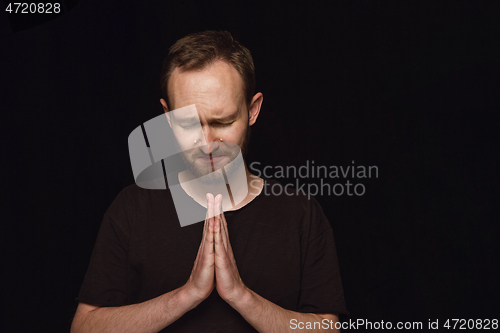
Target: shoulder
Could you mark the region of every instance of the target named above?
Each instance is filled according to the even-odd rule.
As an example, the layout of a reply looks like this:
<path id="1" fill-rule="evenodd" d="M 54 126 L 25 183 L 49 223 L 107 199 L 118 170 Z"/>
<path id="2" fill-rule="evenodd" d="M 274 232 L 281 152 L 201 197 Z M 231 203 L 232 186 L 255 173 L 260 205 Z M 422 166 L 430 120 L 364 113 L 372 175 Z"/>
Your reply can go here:
<path id="1" fill-rule="evenodd" d="M 143 201 L 148 197 L 148 190 L 144 189 L 140 187 L 135 184 L 133 184 L 124 188 L 118 193 L 113 201 L 110 206 L 107 213 L 112 212 L 117 209 L 130 208 L 133 204 L 138 202 Z"/>
<path id="2" fill-rule="evenodd" d="M 154 190 L 142 188 L 135 183 L 124 188 L 118 193 L 106 212 L 105 215 L 117 223 L 124 225 L 131 221 L 135 221 L 134 223 L 142 219 L 147 213 L 152 205 L 156 205 L 159 202 L 168 202 L 168 200 L 161 200 L 169 195 L 168 190 Z"/>

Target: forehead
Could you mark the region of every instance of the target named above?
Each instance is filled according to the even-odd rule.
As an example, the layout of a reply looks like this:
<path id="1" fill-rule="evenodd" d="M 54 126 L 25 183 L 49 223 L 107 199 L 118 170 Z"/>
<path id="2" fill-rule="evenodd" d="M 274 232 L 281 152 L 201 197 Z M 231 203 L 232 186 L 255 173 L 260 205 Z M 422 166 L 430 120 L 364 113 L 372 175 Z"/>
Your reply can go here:
<path id="1" fill-rule="evenodd" d="M 240 75 L 234 67 L 226 62 L 216 61 L 215 63 L 201 70 L 191 71 L 182 71 L 178 68 L 175 69 L 169 81 L 168 88 L 169 97 L 177 109 L 194 103 L 199 111 L 208 111 L 218 113 L 226 112 L 240 108 L 245 102 L 243 85 L 243 81 Z"/>

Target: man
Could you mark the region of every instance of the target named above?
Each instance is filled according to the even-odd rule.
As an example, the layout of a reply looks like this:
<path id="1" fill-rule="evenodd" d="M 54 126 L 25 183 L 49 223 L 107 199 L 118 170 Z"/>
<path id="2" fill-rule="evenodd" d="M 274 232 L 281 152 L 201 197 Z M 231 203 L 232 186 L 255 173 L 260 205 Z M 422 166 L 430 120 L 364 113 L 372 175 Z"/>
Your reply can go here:
<path id="1" fill-rule="evenodd" d="M 316 201 L 300 195 L 286 196 L 264 195 L 263 186 L 275 183 L 252 175 L 243 163 L 247 184 L 246 195 L 227 210 L 220 193 L 204 193 L 203 181 L 193 186 L 191 181 L 215 172 L 236 159 L 237 153 L 232 147 L 238 147 L 245 156 L 249 137 L 249 129 L 257 120 L 263 100 L 262 93 L 254 94 L 255 84 L 253 63 L 250 52 L 225 32 L 209 31 L 186 36 L 171 47 L 163 66 L 161 103 L 180 147 L 187 167 L 176 178 L 186 197 L 206 212 L 205 222 L 180 227 L 170 190 L 148 190 L 132 185 L 121 192 L 105 214 L 87 273 L 78 298 L 79 303 L 72 325 L 72 332 L 253 332 L 290 332 L 295 328 L 310 327 L 315 331 L 333 331 L 339 313 L 346 313 L 331 227 Z M 173 111 L 195 105 L 202 131 L 202 138 L 189 134 L 190 125 Z"/>

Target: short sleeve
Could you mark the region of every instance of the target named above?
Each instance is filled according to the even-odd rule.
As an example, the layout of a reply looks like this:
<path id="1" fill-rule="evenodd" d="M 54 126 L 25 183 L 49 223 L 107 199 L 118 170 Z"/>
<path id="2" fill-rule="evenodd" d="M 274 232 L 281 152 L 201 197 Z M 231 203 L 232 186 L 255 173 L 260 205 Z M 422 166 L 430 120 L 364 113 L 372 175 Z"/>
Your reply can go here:
<path id="1" fill-rule="evenodd" d="M 106 213 L 101 224 L 88 269 L 85 275 L 83 283 L 76 301 L 103 306 L 117 306 L 126 305 L 128 296 L 127 288 L 128 252 L 128 237 L 123 225 L 119 226 L 112 217 L 120 214 L 119 210 L 117 213 L 117 202 L 122 200 L 119 195 L 115 200 Z"/>
<path id="2" fill-rule="evenodd" d="M 301 292 L 298 305 L 298 312 L 323 313 L 337 313 L 350 315 L 346 308 L 335 244 L 332 228 L 318 203 L 312 198 L 309 207 L 309 211 L 304 218 L 309 220 L 303 223 L 308 227 L 308 241 L 305 250 L 301 275 Z"/>

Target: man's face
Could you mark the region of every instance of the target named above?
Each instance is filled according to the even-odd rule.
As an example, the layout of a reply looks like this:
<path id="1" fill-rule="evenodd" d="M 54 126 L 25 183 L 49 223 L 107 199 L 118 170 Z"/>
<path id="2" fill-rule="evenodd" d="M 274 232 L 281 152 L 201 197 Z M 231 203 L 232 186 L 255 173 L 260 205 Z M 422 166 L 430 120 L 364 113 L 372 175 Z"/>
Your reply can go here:
<path id="1" fill-rule="evenodd" d="M 182 72 L 177 68 L 173 73 L 169 81 L 169 96 L 172 104 L 171 109 L 178 109 L 190 105 L 195 104 L 197 112 L 172 112 L 169 119 L 174 134 L 183 153 L 183 157 L 190 171 L 197 177 L 204 176 L 224 166 L 233 160 L 238 155 L 240 148 L 245 154 L 249 133 L 249 119 L 243 86 L 243 82 L 238 72 L 230 65 L 220 60 L 200 71 L 190 71 Z"/>

